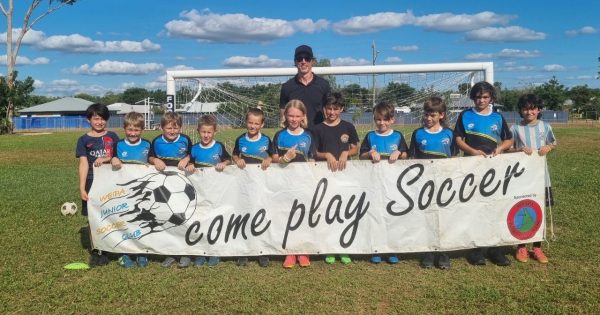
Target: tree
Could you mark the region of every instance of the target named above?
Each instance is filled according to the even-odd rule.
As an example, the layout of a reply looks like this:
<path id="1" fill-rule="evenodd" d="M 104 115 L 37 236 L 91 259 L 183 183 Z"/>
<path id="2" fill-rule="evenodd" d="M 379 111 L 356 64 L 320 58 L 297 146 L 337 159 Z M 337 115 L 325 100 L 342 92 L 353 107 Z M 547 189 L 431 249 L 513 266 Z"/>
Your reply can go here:
<path id="1" fill-rule="evenodd" d="M 36 10 L 42 4 L 43 0 L 32 0 L 24 15 L 22 27 L 19 32 L 16 39 L 13 43 L 13 26 L 14 0 L 8 0 L 7 5 L 0 1 L 0 9 L 2 13 L 6 18 L 7 25 L 6 32 L 6 52 L 7 63 L 6 82 L 0 80 L 0 84 L 6 84 L 9 96 L 14 95 L 13 91 L 16 83 L 16 73 L 15 69 L 18 53 L 23 39 L 26 34 L 35 24 L 48 15 L 66 5 L 73 5 L 77 0 L 48 0 L 48 6 L 45 11 L 39 15 L 34 17 L 33 15 Z M 6 103 L 6 110 L 5 115 L 9 128 L 9 132 L 13 132 L 12 119 L 15 109 L 15 99 L 9 98 Z"/>
<path id="2" fill-rule="evenodd" d="M 9 89 L 7 84 L 4 83 L 3 77 L 0 77 L 0 116 L 5 117 L 6 115 L 5 110 L 7 109 L 10 101 L 17 105 L 16 110 L 33 105 L 30 99 L 30 95 L 34 89 L 33 85 L 35 81 L 30 77 L 28 77 L 22 81 L 17 80 L 18 73 L 15 71 L 13 77 L 14 81 L 12 90 Z M 0 119 L 0 134 L 8 133 L 12 132 L 12 121 L 7 118 Z"/>
<path id="3" fill-rule="evenodd" d="M 559 110 L 562 106 L 567 97 L 566 93 L 567 91 L 563 85 L 559 83 L 558 79 L 554 75 L 549 81 L 539 86 L 534 89 L 534 94 L 538 95 L 539 98 L 543 100 L 546 108 L 552 110 Z"/>
<path id="4" fill-rule="evenodd" d="M 148 97 L 149 97 L 149 93 L 146 89 L 134 87 L 135 88 L 129 88 L 124 91 L 122 95 L 122 101 L 128 104 L 137 104 L 135 103 L 141 101 L 144 99 Z"/>
<path id="5" fill-rule="evenodd" d="M 415 94 L 416 90 L 408 84 L 404 83 L 390 82 L 386 87 L 383 92 L 378 95 L 378 102 L 382 101 L 386 101 L 396 103 L 397 106 L 411 106 L 410 98 Z"/>

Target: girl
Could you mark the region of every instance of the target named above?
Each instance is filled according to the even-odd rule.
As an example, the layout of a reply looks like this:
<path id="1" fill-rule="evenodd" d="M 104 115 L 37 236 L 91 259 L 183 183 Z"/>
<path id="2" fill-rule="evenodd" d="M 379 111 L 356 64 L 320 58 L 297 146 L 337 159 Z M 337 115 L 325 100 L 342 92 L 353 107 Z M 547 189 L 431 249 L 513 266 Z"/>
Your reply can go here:
<path id="1" fill-rule="evenodd" d="M 409 149 L 409 157 L 417 159 L 434 159 L 455 157 L 458 153 L 458 148 L 455 142 L 452 129 L 447 127 L 446 118 L 446 105 L 440 97 L 431 97 L 425 101 L 423 108 L 424 112 L 423 127 L 417 129 L 413 132 Z M 422 257 L 421 266 L 424 268 L 433 268 L 436 259 L 438 268 L 442 269 L 446 269 L 450 268 L 450 261 L 448 255 L 444 252 L 440 252 L 436 254 L 433 252 L 428 252 Z"/>
<path id="2" fill-rule="evenodd" d="M 315 146 L 317 150 L 316 156 L 317 160 L 326 161 L 329 169 L 334 172 L 338 170 L 345 170 L 346 163 L 349 158 L 358 154 L 358 148 L 357 144 L 359 140 L 355 127 L 350 123 L 341 119 L 341 113 L 344 108 L 344 102 L 341 93 L 333 93 L 327 97 L 327 101 L 323 107 L 323 111 L 325 115 L 325 120 L 313 129 L 316 144 Z M 334 264 L 336 259 L 335 255 L 328 255 L 324 258 L 327 264 Z M 340 260 L 343 264 L 347 264 L 351 263 L 351 258 L 347 255 L 340 255 Z"/>
<path id="3" fill-rule="evenodd" d="M 300 100 L 292 99 L 286 105 L 284 111 L 284 128 L 276 133 L 273 139 L 273 143 L 276 149 L 273 155 L 273 162 L 283 164 L 294 162 L 303 162 L 312 161 L 314 152 L 315 152 L 313 138 L 312 134 L 306 129 L 307 123 L 306 109 L 304 104 Z M 283 268 L 292 268 L 298 262 L 301 267 L 307 267 L 311 264 L 308 255 L 287 255 L 283 263 Z"/>

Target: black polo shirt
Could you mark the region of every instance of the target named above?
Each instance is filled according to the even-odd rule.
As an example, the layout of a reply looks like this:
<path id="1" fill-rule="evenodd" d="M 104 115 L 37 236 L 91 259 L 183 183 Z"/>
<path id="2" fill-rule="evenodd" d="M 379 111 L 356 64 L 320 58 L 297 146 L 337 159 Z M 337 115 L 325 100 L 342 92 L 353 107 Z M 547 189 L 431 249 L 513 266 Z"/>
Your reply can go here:
<path id="1" fill-rule="evenodd" d="M 280 108 L 284 109 L 286 105 L 290 100 L 295 99 L 301 100 L 307 108 L 308 129 L 320 123 L 324 120 L 322 108 L 325 103 L 330 90 L 330 85 L 325 79 L 313 74 L 313 80 L 306 86 L 300 82 L 296 76 L 295 76 L 282 85 L 280 96 Z"/>

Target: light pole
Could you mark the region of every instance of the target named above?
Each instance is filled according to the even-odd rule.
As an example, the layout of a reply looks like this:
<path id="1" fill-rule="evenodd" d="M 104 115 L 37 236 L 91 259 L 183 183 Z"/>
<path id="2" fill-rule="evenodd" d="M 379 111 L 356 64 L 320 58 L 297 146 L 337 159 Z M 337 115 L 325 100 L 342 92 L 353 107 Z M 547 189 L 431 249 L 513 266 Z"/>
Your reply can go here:
<path id="1" fill-rule="evenodd" d="M 373 73 L 372 78 L 372 93 L 373 97 L 372 102 L 372 107 L 375 107 L 376 103 L 376 88 L 375 86 L 376 82 L 375 73 Z M 378 55 L 380 52 L 376 49 L 376 45 L 374 40 L 373 39 L 372 46 L 372 65 L 374 66 L 376 62 Z"/>

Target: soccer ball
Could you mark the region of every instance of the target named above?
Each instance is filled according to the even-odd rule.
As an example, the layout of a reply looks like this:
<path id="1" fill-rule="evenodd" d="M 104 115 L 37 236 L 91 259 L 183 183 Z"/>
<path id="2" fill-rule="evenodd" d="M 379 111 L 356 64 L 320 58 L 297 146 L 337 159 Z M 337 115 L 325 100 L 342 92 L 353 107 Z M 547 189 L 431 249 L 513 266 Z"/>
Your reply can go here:
<path id="1" fill-rule="evenodd" d="M 188 220 L 196 210 L 196 191 L 190 180 L 180 173 L 173 171 L 166 171 L 161 173 L 153 174 L 130 184 L 131 198 L 135 197 L 134 204 L 134 210 L 125 215 L 129 222 L 140 222 L 139 226 L 143 229 L 146 229 L 145 234 L 149 232 L 158 232 L 169 229 L 182 224 Z"/>
<path id="2" fill-rule="evenodd" d="M 73 215 L 77 213 L 78 208 L 76 204 L 72 202 L 67 202 L 63 203 L 60 210 L 61 210 L 62 215 L 66 216 L 67 215 Z"/>

